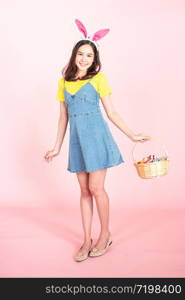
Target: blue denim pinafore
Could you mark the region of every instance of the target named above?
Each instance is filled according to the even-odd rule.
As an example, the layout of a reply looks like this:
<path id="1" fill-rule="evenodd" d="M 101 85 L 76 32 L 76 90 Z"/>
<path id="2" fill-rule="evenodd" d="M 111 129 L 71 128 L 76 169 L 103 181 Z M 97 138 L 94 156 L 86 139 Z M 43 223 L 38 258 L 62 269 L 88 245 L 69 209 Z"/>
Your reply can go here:
<path id="1" fill-rule="evenodd" d="M 103 118 L 99 104 L 99 95 L 92 84 L 89 81 L 85 84 L 72 96 L 66 89 L 64 80 L 64 89 L 65 101 L 67 105 L 68 115 L 70 127 L 69 152 L 68 155 L 68 166 L 67 170 L 71 172 L 83 172 L 81 171 L 92 172 L 101 169 L 112 167 L 120 164 L 124 162 L 123 158 L 116 143 L 113 138 L 107 123 Z"/>

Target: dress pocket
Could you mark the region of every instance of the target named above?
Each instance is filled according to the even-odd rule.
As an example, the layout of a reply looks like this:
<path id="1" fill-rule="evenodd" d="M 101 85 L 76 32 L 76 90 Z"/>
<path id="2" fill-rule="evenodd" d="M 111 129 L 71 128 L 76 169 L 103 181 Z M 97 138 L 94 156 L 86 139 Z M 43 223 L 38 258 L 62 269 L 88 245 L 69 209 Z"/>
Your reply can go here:
<path id="1" fill-rule="evenodd" d="M 97 104 L 97 100 L 93 97 L 90 97 L 92 96 L 84 93 L 81 97 L 81 100 L 87 103 L 93 104 Z"/>

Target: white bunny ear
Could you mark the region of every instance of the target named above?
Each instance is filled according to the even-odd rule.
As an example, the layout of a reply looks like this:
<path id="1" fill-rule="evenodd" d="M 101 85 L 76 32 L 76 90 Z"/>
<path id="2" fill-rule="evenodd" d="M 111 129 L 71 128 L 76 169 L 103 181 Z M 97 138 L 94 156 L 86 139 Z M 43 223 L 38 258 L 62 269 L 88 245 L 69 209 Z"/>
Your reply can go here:
<path id="1" fill-rule="evenodd" d="M 109 31 L 109 29 L 104 29 L 97 31 L 93 36 L 92 40 L 95 41 L 99 40 L 100 39 L 106 35 Z"/>
<path id="2" fill-rule="evenodd" d="M 75 22 L 80 32 L 81 31 L 86 39 L 87 36 L 87 31 L 85 27 L 82 23 L 82 22 L 77 19 L 75 19 Z"/>

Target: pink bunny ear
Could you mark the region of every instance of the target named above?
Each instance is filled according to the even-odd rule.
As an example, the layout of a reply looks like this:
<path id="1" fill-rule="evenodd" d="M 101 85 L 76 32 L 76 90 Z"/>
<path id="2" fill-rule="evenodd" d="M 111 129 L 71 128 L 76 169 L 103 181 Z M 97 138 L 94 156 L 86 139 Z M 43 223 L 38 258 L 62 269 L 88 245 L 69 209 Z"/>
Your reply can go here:
<path id="1" fill-rule="evenodd" d="M 82 23 L 82 22 L 77 19 L 75 19 L 75 22 L 80 32 L 81 31 L 86 39 L 87 36 L 87 32 L 85 27 Z"/>
<path id="2" fill-rule="evenodd" d="M 109 31 L 109 29 L 104 29 L 97 31 L 93 36 L 92 40 L 95 41 L 99 40 L 100 39 L 106 35 Z"/>

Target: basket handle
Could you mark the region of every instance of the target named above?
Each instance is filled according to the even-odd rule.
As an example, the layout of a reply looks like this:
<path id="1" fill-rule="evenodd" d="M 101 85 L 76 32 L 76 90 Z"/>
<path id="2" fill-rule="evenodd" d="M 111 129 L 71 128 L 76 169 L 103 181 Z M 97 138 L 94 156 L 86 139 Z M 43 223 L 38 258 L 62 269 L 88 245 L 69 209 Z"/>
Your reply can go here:
<path id="1" fill-rule="evenodd" d="M 154 137 L 150 137 L 152 138 L 148 141 L 153 140 L 158 141 L 161 145 L 167 157 L 168 157 L 168 153 L 166 149 L 166 148 L 162 142 L 161 144 L 161 142 L 158 138 Z M 138 143 L 142 143 L 138 141 L 137 141 L 134 146 L 132 150 L 132 159 L 134 163 L 136 163 L 135 154 L 135 150 Z"/>

